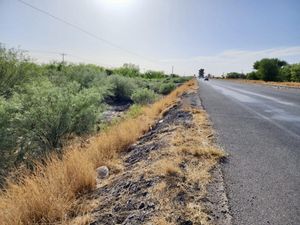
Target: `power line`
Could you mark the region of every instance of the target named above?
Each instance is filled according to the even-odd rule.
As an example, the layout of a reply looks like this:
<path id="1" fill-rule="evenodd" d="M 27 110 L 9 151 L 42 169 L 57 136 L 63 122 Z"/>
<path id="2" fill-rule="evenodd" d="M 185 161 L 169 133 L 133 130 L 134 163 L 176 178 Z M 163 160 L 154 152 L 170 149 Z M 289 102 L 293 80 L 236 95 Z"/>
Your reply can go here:
<path id="1" fill-rule="evenodd" d="M 79 31 L 86 34 L 86 35 L 90 36 L 107 44 L 115 48 L 119 49 L 132 55 L 139 56 L 137 57 L 143 58 L 148 61 L 150 61 L 155 63 L 159 62 L 154 60 L 127 49 L 126 49 L 103 38 L 91 32 L 84 29 L 79 26 L 69 22 L 46 11 L 35 6 L 25 1 L 21 0 L 16 0 L 23 4 L 33 9 L 54 19 Z"/>
<path id="2" fill-rule="evenodd" d="M 82 60 L 82 62 L 87 63 L 91 63 L 96 64 L 103 67 L 115 67 L 106 63 L 100 62 L 96 60 L 89 59 L 84 57 L 69 53 L 70 52 L 59 52 L 44 50 L 30 49 L 26 49 L 19 47 L 15 48 L 26 53 L 37 53 L 54 55 L 63 57 L 62 60 L 63 62 L 68 60 L 65 60 L 65 56 L 68 56 L 72 58 L 76 58 Z M 2 45 L 8 47 L 13 45 L 6 43 L 2 41 L 0 41 L 0 46 Z M 72 62 L 71 60 L 70 62 Z"/>

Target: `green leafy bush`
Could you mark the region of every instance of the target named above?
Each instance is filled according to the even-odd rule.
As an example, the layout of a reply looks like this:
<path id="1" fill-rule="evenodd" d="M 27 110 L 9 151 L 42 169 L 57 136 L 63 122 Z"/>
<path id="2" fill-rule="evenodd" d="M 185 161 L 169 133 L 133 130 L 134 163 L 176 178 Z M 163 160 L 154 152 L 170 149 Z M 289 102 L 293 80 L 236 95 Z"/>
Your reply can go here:
<path id="1" fill-rule="evenodd" d="M 192 79 L 194 77 L 190 76 L 184 76 L 180 77 L 172 77 L 173 82 L 179 84 L 179 83 L 183 83 L 188 81 Z"/>
<path id="2" fill-rule="evenodd" d="M 259 80 L 260 78 L 258 73 L 254 71 L 251 72 L 246 75 L 246 77 L 247 79 L 252 80 Z"/>
<path id="3" fill-rule="evenodd" d="M 109 77 L 109 80 L 112 87 L 112 95 L 119 101 L 127 101 L 131 99 L 131 96 L 133 92 L 136 87 L 136 85 L 133 79 L 117 75 L 113 75 Z"/>
<path id="4" fill-rule="evenodd" d="M 15 153 L 16 151 L 15 146 L 18 141 L 17 136 L 14 131 L 12 127 L 12 114 L 13 116 L 15 110 L 15 106 L 11 104 L 11 102 L 6 101 L 4 98 L 0 97 L 0 148 L 1 152 L 0 159 L 0 187 L 3 180 L 2 179 L 12 167 L 15 161 L 16 154 Z"/>
<path id="5" fill-rule="evenodd" d="M 159 92 L 159 93 L 164 95 L 168 94 L 177 87 L 176 86 L 174 83 L 172 83 L 168 82 L 170 83 L 165 83 L 160 85 Z"/>
<path id="6" fill-rule="evenodd" d="M 55 149 L 60 149 L 63 143 L 63 139 L 68 135 L 72 133 L 82 134 L 91 131 L 94 127 L 100 107 L 99 102 L 99 94 L 92 89 L 87 89 L 81 92 L 79 83 L 73 82 L 63 88 L 55 86 L 47 79 L 36 80 L 31 83 L 24 86 L 21 94 L 16 93 L 11 100 L 19 105 L 18 110 L 12 118 L 15 130 L 22 142 L 22 150 L 31 155 L 44 155 L 48 150 Z"/>
<path id="7" fill-rule="evenodd" d="M 161 79 L 167 77 L 167 75 L 162 71 L 157 71 L 150 70 L 146 71 L 142 76 L 145 78 L 150 79 Z"/>
<path id="8" fill-rule="evenodd" d="M 296 64 L 291 65 L 291 70 L 290 68 L 291 76 L 291 81 L 298 82 L 300 82 L 300 63 Z"/>
<path id="9" fill-rule="evenodd" d="M 115 74 L 120 75 L 127 77 L 139 77 L 140 75 L 139 67 L 136 65 L 128 63 L 126 63 L 121 67 L 113 70 L 114 75 Z"/>
<path id="10" fill-rule="evenodd" d="M 281 68 L 280 68 L 278 77 L 278 81 L 291 81 L 291 67 L 290 65 L 286 65 L 284 66 Z"/>
<path id="11" fill-rule="evenodd" d="M 23 54 L 23 52 L 13 49 L 8 50 L 0 45 L 0 96 L 3 96 L 7 98 L 10 97 L 15 90 L 17 86 L 27 81 L 38 75 L 40 71 L 39 66 L 31 62 L 29 58 Z"/>
<path id="12" fill-rule="evenodd" d="M 242 73 L 232 72 L 226 74 L 226 78 L 235 79 L 245 79 L 246 77 L 246 75 Z"/>
<path id="13" fill-rule="evenodd" d="M 146 88 L 141 88 L 134 91 L 131 97 L 134 103 L 139 104 L 149 104 L 155 101 L 157 98 L 158 97 L 156 93 L 155 95 L 155 92 Z"/>

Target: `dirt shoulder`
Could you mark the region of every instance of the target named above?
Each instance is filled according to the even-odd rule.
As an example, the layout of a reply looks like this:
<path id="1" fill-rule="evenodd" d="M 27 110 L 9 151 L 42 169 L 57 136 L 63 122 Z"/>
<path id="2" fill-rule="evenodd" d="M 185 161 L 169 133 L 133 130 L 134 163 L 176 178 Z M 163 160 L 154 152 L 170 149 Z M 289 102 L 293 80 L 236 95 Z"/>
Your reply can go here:
<path id="1" fill-rule="evenodd" d="M 222 178 L 218 164 L 225 153 L 214 144 L 212 127 L 202 107 L 198 95 L 194 91 L 184 95 L 179 102 L 164 113 L 163 118 L 154 125 L 150 131 L 143 136 L 122 155 L 120 160 L 122 165 L 110 166 L 110 176 L 98 183 L 98 188 L 86 197 L 86 205 L 90 205 L 89 213 L 73 220 L 73 224 L 91 224 L 95 225 L 124 224 L 138 225 L 143 224 L 163 225 L 172 224 L 188 225 L 195 224 L 230 224 L 231 218 L 229 214 Z"/>
<path id="2" fill-rule="evenodd" d="M 245 83 L 246 83 L 262 85 L 272 86 L 280 88 L 300 88 L 300 82 L 274 82 L 268 81 L 268 82 L 260 80 L 251 80 L 233 79 L 225 79 L 228 80 L 236 82 Z"/>

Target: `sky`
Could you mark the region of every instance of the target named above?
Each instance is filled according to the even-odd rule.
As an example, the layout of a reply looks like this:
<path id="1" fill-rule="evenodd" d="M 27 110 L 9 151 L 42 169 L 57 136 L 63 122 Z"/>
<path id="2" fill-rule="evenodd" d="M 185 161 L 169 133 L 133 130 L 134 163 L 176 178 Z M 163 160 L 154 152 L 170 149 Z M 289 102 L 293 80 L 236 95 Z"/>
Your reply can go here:
<path id="1" fill-rule="evenodd" d="M 8 49 L 13 47 L 28 50 L 28 54 L 38 62 L 46 62 L 63 59 L 59 53 L 66 53 L 65 60 L 69 62 L 76 62 L 93 63 L 107 67 L 113 67 L 120 66 L 124 63 L 133 63 L 140 66 L 141 72 L 150 69 L 165 71 L 170 74 L 173 66 L 175 74 L 186 75 L 197 74 L 200 68 L 204 68 L 206 73 L 217 75 L 233 71 L 246 73 L 252 70 L 253 62 L 262 58 L 271 57 L 276 57 L 291 63 L 300 63 L 300 0 L 0 0 L 0 40 Z M 35 9 L 23 3 L 31 4 Z"/>

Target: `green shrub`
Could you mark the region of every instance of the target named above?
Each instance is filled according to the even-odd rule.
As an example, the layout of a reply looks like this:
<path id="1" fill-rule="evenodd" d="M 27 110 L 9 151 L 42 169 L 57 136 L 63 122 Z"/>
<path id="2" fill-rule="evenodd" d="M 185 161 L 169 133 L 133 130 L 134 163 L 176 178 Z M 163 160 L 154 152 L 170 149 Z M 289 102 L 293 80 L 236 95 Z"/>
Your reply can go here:
<path id="1" fill-rule="evenodd" d="M 194 77 L 188 76 L 183 76 L 185 77 L 181 76 L 183 77 L 172 77 L 172 81 L 175 83 L 181 84 L 187 81 L 192 79 Z"/>
<path id="2" fill-rule="evenodd" d="M 165 83 L 160 85 L 159 93 L 164 95 L 168 94 L 177 87 L 176 86 L 174 83 L 172 83 L 168 82 L 170 83 Z"/>
<path id="3" fill-rule="evenodd" d="M 53 63 L 44 65 L 43 67 L 44 71 L 44 75 L 48 77 L 55 85 L 59 86 L 63 86 L 67 83 L 74 81 L 75 81 L 80 84 L 80 88 L 82 89 L 87 88 L 94 86 L 94 83 L 100 80 L 100 81 L 104 81 L 107 77 L 105 70 L 101 67 L 95 66 L 96 65 L 84 64 L 63 64 L 55 62 Z"/>
<path id="4" fill-rule="evenodd" d="M 130 100 L 133 92 L 136 87 L 134 80 L 130 78 L 124 77 L 117 75 L 113 75 L 109 77 L 109 80 L 112 87 L 112 94 L 115 98 L 116 99 L 120 101 L 126 100 Z"/>
<path id="5" fill-rule="evenodd" d="M 149 70 L 147 71 L 143 74 L 144 79 L 145 78 L 150 79 L 161 79 L 167 77 L 163 71 L 157 71 Z"/>
<path id="6" fill-rule="evenodd" d="M 245 79 L 246 77 L 246 75 L 242 73 L 232 72 L 226 74 L 226 78 L 235 79 Z"/>
<path id="7" fill-rule="evenodd" d="M 130 118 L 135 118 L 141 114 L 142 112 L 142 107 L 140 105 L 134 104 L 133 104 L 126 113 L 126 116 Z"/>
<path id="8" fill-rule="evenodd" d="M 149 89 L 145 88 L 141 88 L 134 91 L 131 97 L 134 102 L 134 103 L 139 104 L 148 104 L 154 102 L 157 98 L 157 94 L 155 94 L 155 92 Z"/>
<path id="9" fill-rule="evenodd" d="M 289 65 L 285 65 L 287 66 L 282 66 L 284 67 L 280 68 L 279 72 L 278 81 L 291 81 L 291 66 Z"/>
<path id="10" fill-rule="evenodd" d="M 147 88 L 154 91 L 154 92 L 159 93 L 160 88 L 161 84 L 161 83 L 160 81 L 152 80 L 151 82 L 147 82 L 146 88 Z"/>
<path id="11" fill-rule="evenodd" d="M 126 63 L 121 67 L 113 70 L 114 74 L 120 75 L 128 77 L 138 77 L 140 76 L 139 67 L 136 65 L 128 63 Z"/>
<path id="12" fill-rule="evenodd" d="M 247 79 L 252 80 L 259 80 L 260 78 L 258 73 L 254 71 L 249 73 L 246 75 L 246 77 Z"/>
<path id="13" fill-rule="evenodd" d="M 15 106 L 11 104 L 11 102 L 6 101 L 4 98 L 0 97 L 0 148 L 1 152 L 0 161 L 0 187 L 3 180 L 2 179 L 12 167 L 13 163 L 14 163 L 16 154 L 15 153 L 16 151 L 15 146 L 17 141 L 17 137 L 13 129 L 12 128 L 12 118 L 15 110 Z"/>
<path id="14" fill-rule="evenodd" d="M 291 65 L 291 81 L 296 82 L 300 82 L 300 63 L 296 64 Z"/>
<path id="15" fill-rule="evenodd" d="M 22 51 L 11 49 L 10 50 L 3 48 L 0 43 L 0 96 L 3 96 L 7 98 L 10 97 L 15 90 L 18 85 L 22 84 L 32 78 L 38 75 L 40 71 L 40 67 L 36 64 L 29 61 L 30 59 L 21 52 Z"/>
<path id="16" fill-rule="evenodd" d="M 13 96 L 12 101 L 20 106 L 13 119 L 13 123 L 15 127 L 15 131 L 22 141 L 22 150 L 27 154 L 35 156 L 43 155 L 53 149 L 61 149 L 64 137 L 72 133 L 82 134 L 93 130 L 97 117 L 99 106 L 99 95 L 94 89 L 87 89 L 80 92 L 80 85 L 75 82 L 71 83 L 63 88 L 55 86 L 47 79 L 36 80 L 31 83 L 24 86 L 21 94 L 17 93 Z"/>

